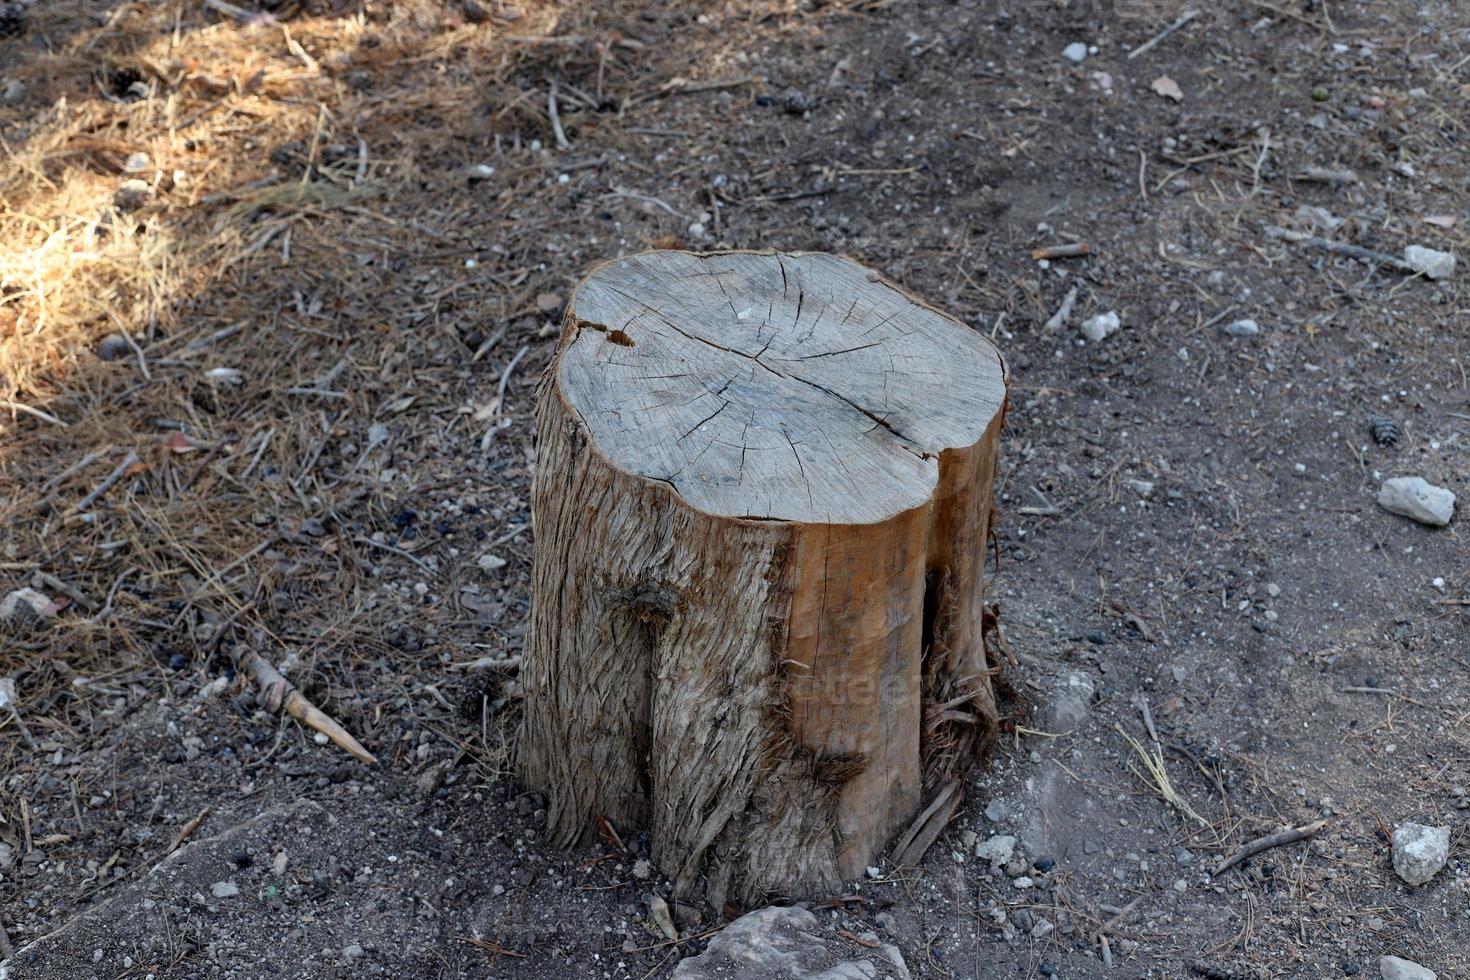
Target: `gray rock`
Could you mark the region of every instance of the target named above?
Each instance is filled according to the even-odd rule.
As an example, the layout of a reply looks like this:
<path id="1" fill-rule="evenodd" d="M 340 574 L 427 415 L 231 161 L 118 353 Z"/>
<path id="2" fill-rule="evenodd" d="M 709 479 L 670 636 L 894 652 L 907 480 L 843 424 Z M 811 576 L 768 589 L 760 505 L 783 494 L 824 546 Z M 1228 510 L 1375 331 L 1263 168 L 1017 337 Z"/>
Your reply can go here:
<path id="1" fill-rule="evenodd" d="M 1013 858 L 1018 838 L 1008 835 L 996 835 L 984 842 L 977 845 L 975 849 L 976 857 L 987 861 L 993 866 L 999 866 L 1007 863 Z"/>
<path id="2" fill-rule="evenodd" d="M 127 357 L 131 352 L 131 347 L 126 337 L 119 333 L 110 333 L 102 338 L 97 345 L 96 354 L 103 361 L 115 361 Z"/>
<path id="3" fill-rule="evenodd" d="M 851 942 L 828 942 L 816 915 L 797 907 L 766 907 L 740 917 L 711 939 L 705 953 L 681 961 L 672 973 L 672 980 L 882 980 L 912 980 L 897 948 L 884 943 L 860 959 L 851 959 Z"/>
<path id="4" fill-rule="evenodd" d="M 1152 481 L 1142 479 L 1132 478 L 1124 481 L 1126 487 L 1142 499 L 1147 499 L 1152 496 L 1157 485 Z"/>
<path id="5" fill-rule="evenodd" d="M 1086 720 L 1090 713 L 1095 690 L 1092 679 L 1086 674 L 1078 671 L 1071 671 L 1059 678 L 1054 688 L 1045 718 L 1051 730 L 1064 732 L 1073 730 Z"/>
<path id="6" fill-rule="evenodd" d="M 1116 312 L 1110 311 L 1092 317 L 1083 322 L 1080 329 L 1085 338 L 1094 343 L 1100 342 L 1108 336 L 1118 331 L 1121 325 L 1120 317 Z"/>
<path id="7" fill-rule="evenodd" d="M 1449 279 L 1454 273 L 1456 266 L 1456 256 L 1451 253 L 1416 245 L 1408 245 L 1404 251 L 1404 261 L 1409 267 L 1433 280 Z"/>
<path id="8" fill-rule="evenodd" d="M 31 588 L 22 588 L 8 593 L 0 603 L 0 624 L 16 627 L 27 627 L 43 623 L 54 614 L 55 608 L 49 597 Z"/>
<path id="9" fill-rule="evenodd" d="M 357 943 L 354 943 L 347 946 L 343 949 L 343 955 L 346 960 L 353 961 L 360 959 L 367 954 L 363 946 Z"/>
<path id="10" fill-rule="evenodd" d="M 1450 837 L 1448 827 L 1432 827 L 1414 823 L 1404 823 L 1395 828 L 1392 839 L 1392 858 L 1395 871 L 1406 882 L 1412 885 L 1421 885 L 1429 881 L 1447 863 Z"/>
<path id="11" fill-rule="evenodd" d="M 1379 958 L 1379 972 L 1382 980 L 1437 980 L 1436 972 L 1412 961 L 1389 955 L 1384 955 Z"/>
<path id="12" fill-rule="evenodd" d="M 1453 515 L 1456 498 L 1450 490 L 1430 484 L 1421 477 L 1396 477 L 1383 481 L 1377 499 L 1378 504 L 1388 511 L 1430 526 L 1443 526 L 1449 523 Z"/>
<path id="13" fill-rule="evenodd" d="M 1189 849 L 1182 847 L 1175 847 L 1173 850 L 1173 856 L 1177 864 L 1184 866 L 1192 866 L 1197 858 Z"/>
<path id="14" fill-rule="evenodd" d="M 145 152 L 140 151 L 129 155 L 124 162 L 124 170 L 129 173 L 144 173 L 152 168 L 152 162 L 150 156 Z"/>
<path id="15" fill-rule="evenodd" d="M 1062 56 L 1073 63 L 1081 63 L 1086 59 L 1089 53 L 1088 45 L 1082 42 L 1073 42 L 1063 49 Z"/>
<path id="16" fill-rule="evenodd" d="M 11 78 L 6 80 L 2 90 L 0 90 L 0 100 L 11 105 L 18 104 L 24 97 L 26 93 L 26 85 L 18 79 Z"/>
<path id="17" fill-rule="evenodd" d="M 985 809 L 984 814 L 988 820 L 998 823 L 1005 819 L 1007 815 L 1007 810 L 1003 802 L 998 799 L 992 799 Z"/>
<path id="18" fill-rule="evenodd" d="M 231 881 L 220 881 L 212 884 L 210 889 L 213 896 L 218 899 L 226 899 L 240 896 L 240 890 L 237 884 Z"/>
<path id="19" fill-rule="evenodd" d="M 1227 324 L 1223 329 L 1229 335 L 1237 337 L 1255 337 L 1261 332 L 1259 325 L 1252 319 L 1240 319 Z"/>

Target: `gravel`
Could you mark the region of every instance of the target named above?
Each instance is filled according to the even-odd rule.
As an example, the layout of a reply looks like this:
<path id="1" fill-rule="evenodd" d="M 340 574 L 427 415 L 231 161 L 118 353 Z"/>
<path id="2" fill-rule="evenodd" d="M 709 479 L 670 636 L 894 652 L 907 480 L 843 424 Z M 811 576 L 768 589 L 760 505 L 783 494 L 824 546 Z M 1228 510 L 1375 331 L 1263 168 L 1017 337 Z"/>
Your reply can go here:
<path id="1" fill-rule="evenodd" d="M 1087 57 L 1089 52 L 1088 45 L 1082 42 L 1073 42 L 1065 47 L 1062 52 L 1062 57 L 1074 63 L 1082 63 Z"/>

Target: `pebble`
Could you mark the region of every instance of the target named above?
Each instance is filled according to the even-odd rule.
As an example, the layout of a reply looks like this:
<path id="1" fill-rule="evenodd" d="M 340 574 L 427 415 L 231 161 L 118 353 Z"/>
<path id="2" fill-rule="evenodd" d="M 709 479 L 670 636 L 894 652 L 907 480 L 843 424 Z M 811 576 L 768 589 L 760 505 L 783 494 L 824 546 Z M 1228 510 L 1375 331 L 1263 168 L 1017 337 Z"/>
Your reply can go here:
<path id="1" fill-rule="evenodd" d="M 493 573 L 506 566 L 507 562 L 506 560 L 492 553 L 486 553 L 479 558 L 477 562 L 480 569 L 488 573 Z"/>
<path id="2" fill-rule="evenodd" d="M 3 91 L 0 91 L 0 100 L 12 105 L 19 103 L 24 98 L 26 91 L 26 86 L 21 80 L 12 78 L 6 80 Z"/>
<path id="3" fill-rule="evenodd" d="M 356 942 L 347 946 L 343 950 L 343 954 L 344 958 L 350 961 L 360 959 L 366 955 L 365 948 Z"/>
<path id="4" fill-rule="evenodd" d="M 1013 885 L 1018 889 L 1028 889 L 1032 887 L 1034 883 L 1032 878 L 1028 876 L 1023 876 L 1013 879 Z"/>
<path id="5" fill-rule="evenodd" d="M 124 170 L 129 173 L 142 173 L 152 169 L 152 162 L 150 156 L 145 152 L 135 152 L 127 157 L 124 163 Z"/>
<path id="6" fill-rule="evenodd" d="M 1261 332 L 1258 324 L 1252 319 L 1240 319 L 1227 324 L 1223 329 L 1229 335 L 1237 337 L 1255 337 Z"/>
<path id="7" fill-rule="evenodd" d="M 647 880 L 651 875 L 652 871 L 650 863 L 647 859 L 640 858 L 635 861 L 632 871 L 633 876 L 641 880 Z"/>
<path id="8" fill-rule="evenodd" d="M 1377 497 L 1378 504 L 1386 510 L 1430 526 L 1446 526 L 1452 518 L 1456 499 L 1454 493 L 1447 489 L 1430 484 L 1421 477 L 1395 477 L 1384 481 Z"/>
<path id="9" fill-rule="evenodd" d="M 1126 487 L 1142 499 L 1147 499 L 1152 496 L 1155 490 L 1156 484 L 1152 481 L 1140 479 L 1129 479 L 1124 481 Z"/>
<path id="10" fill-rule="evenodd" d="M 232 881 L 219 881 L 211 885 L 211 894 L 218 899 L 224 899 L 238 897 L 240 894 L 240 890 L 237 884 Z"/>
<path id="11" fill-rule="evenodd" d="M 1409 267 L 1433 280 L 1449 279 L 1454 274 L 1456 266 L 1456 256 L 1452 253 L 1416 245 L 1408 245 L 1404 251 L 1404 261 Z"/>
<path id="12" fill-rule="evenodd" d="M 1175 847 L 1173 850 L 1173 856 L 1177 864 L 1187 867 L 1193 865 L 1196 859 L 1194 853 L 1183 847 Z"/>
<path id="13" fill-rule="evenodd" d="M 1380 957 L 1378 963 L 1381 980 L 1437 980 L 1437 973 L 1415 962 L 1390 955 L 1385 955 Z"/>
<path id="14" fill-rule="evenodd" d="M 1073 63 L 1082 63 L 1088 56 L 1088 45 L 1082 42 L 1073 42 L 1065 47 L 1062 52 L 1062 56 Z"/>
<path id="15" fill-rule="evenodd" d="M 1401 879 L 1412 885 L 1421 885 L 1429 881 L 1447 862 L 1449 850 L 1449 827 L 1432 827 L 1414 823 L 1404 823 L 1395 828 L 1392 838 L 1392 857 L 1394 869 Z"/>
<path id="16" fill-rule="evenodd" d="M 1007 811 L 1003 803 L 998 799 L 993 799 L 986 807 L 984 813 L 985 817 L 992 822 L 999 822 L 1005 819 L 1007 815 Z"/>
<path id="17" fill-rule="evenodd" d="M 1016 837 L 1008 835 L 996 835 L 984 842 L 977 845 L 975 849 L 975 857 L 988 861 L 993 867 L 1008 863 L 1013 857 L 1017 841 Z"/>
<path id="18" fill-rule="evenodd" d="M 1280 596 L 1282 592 L 1281 586 L 1273 582 L 1266 585 L 1266 591 L 1268 596 L 1272 598 L 1276 598 Z"/>
<path id="19" fill-rule="evenodd" d="M 1121 325 L 1120 317 L 1116 312 L 1110 311 L 1091 317 L 1083 322 L 1080 329 L 1086 339 L 1095 343 L 1100 342 L 1108 336 L 1118 331 Z"/>

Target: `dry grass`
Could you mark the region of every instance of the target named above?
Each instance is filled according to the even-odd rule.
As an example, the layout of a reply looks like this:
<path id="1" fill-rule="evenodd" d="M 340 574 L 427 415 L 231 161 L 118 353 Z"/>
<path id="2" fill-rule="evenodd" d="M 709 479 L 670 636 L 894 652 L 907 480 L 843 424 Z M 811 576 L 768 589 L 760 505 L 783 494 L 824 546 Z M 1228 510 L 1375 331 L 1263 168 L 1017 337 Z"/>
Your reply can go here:
<path id="1" fill-rule="evenodd" d="M 48 577 L 66 583 L 54 629 L 0 644 L 0 675 L 19 678 L 20 702 L 38 739 L 93 727 L 89 704 L 64 697 L 70 678 L 153 677 L 180 654 L 203 678 L 226 665 L 228 643 L 254 643 L 357 734 L 376 738 L 385 720 L 355 697 L 354 671 L 394 658 L 454 660 L 504 648 L 515 614 L 498 619 L 519 586 L 512 573 L 482 594 L 467 514 L 487 514 L 497 550 L 513 555 L 526 548 L 524 487 L 529 392 L 553 333 L 541 295 L 561 292 L 581 258 L 557 247 L 599 201 L 570 199 L 556 175 L 579 159 L 550 160 L 532 141 L 553 142 L 546 98 L 548 80 L 561 78 L 563 131 L 613 141 L 669 76 L 652 55 L 614 31 L 619 11 L 574 3 L 486 4 L 487 22 L 466 24 L 462 6 L 434 0 L 279 12 L 278 23 L 237 23 L 188 0 L 100 5 L 72 0 L 34 6 L 27 38 L 7 42 L 3 74 L 27 86 L 21 101 L 0 110 L 0 420 L 0 594 Z M 503 763 L 504 724 L 479 718 L 489 763 Z M 109 333 L 125 338 L 121 357 L 106 363 L 95 352 Z M 470 164 L 494 166 L 493 180 L 466 181 Z M 147 185 L 128 202 L 118 196 L 127 180 Z M 713 56 L 680 77 L 722 68 Z"/>

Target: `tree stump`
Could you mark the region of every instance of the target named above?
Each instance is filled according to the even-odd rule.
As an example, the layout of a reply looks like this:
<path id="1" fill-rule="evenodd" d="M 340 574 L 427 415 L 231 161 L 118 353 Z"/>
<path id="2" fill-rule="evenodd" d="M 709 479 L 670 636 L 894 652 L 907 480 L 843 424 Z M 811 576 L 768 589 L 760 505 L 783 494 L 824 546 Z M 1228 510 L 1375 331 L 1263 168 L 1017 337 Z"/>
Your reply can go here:
<path id="1" fill-rule="evenodd" d="M 647 830 L 654 859 L 682 898 L 748 905 L 779 895 L 796 898 L 836 894 L 842 880 L 858 877 L 897 833 L 927 846 L 959 801 L 962 777 L 996 730 L 994 643 L 987 655 L 983 568 L 991 514 L 993 473 L 1008 381 L 1002 359 L 986 339 L 852 262 L 825 254 L 657 251 L 614 260 L 595 269 L 574 292 L 560 345 L 539 391 L 532 601 L 521 672 L 526 701 L 517 762 L 522 780 L 546 794 L 548 835 L 564 847 L 602 826 Z"/>

